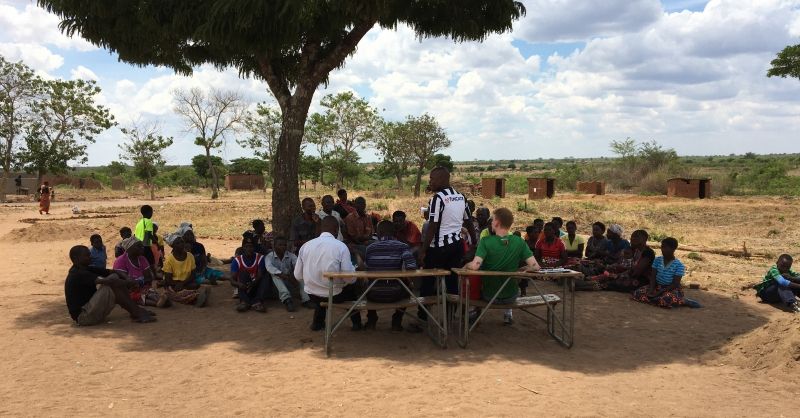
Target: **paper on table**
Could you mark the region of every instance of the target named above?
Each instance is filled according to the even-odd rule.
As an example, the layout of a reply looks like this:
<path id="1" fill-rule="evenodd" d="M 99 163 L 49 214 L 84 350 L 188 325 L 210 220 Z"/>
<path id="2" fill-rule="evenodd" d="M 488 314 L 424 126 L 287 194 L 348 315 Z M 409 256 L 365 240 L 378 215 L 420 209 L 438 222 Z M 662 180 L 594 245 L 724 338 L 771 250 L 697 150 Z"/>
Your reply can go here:
<path id="1" fill-rule="evenodd" d="M 571 273 L 574 271 L 569 269 L 561 268 L 551 268 L 547 269 L 540 269 L 539 272 L 544 273 Z"/>

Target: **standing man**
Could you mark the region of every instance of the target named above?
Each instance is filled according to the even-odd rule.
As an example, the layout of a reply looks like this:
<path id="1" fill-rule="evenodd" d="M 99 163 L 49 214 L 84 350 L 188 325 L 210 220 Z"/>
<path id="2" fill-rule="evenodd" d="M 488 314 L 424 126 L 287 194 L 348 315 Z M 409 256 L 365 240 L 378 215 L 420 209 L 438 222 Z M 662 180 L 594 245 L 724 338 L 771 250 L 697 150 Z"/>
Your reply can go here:
<path id="1" fill-rule="evenodd" d="M 343 221 L 340 214 L 334 208 L 335 205 L 333 197 L 330 195 L 324 195 L 321 200 L 321 204 L 322 208 L 318 211 L 316 213 L 320 220 L 330 216 L 333 216 L 339 222 L 340 226 L 340 230 L 338 234 L 337 239 L 343 242 L 344 240 L 341 230 L 343 227 Z"/>
<path id="2" fill-rule="evenodd" d="M 466 227 L 473 243 L 478 241 L 469 215 L 467 211 L 466 198 L 450 186 L 450 173 L 445 167 L 435 167 L 430 174 L 429 188 L 434 194 L 430 201 L 428 212 L 428 226 L 425 230 L 422 245 L 418 254 L 418 258 L 423 266 L 430 269 L 436 268 L 447 269 L 460 268 L 463 264 L 462 259 L 464 254 L 464 250 L 460 235 L 462 227 Z M 420 291 L 420 296 L 430 296 L 435 295 L 435 281 L 431 278 L 425 278 L 422 283 Z M 457 275 L 451 274 L 446 280 L 447 293 L 458 294 L 458 282 Z M 419 311 L 418 316 L 421 320 L 426 320 L 427 316 L 424 311 Z"/>
<path id="3" fill-rule="evenodd" d="M 294 269 L 294 275 L 297 281 L 304 283 L 304 289 L 314 304 L 314 316 L 310 327 L 312 331 L 322 330 L 325 326 L 326 309 L 319 304 L 328 301 L 329 289 L 333 286 L 333 303 L 357 300 L 356 279 L 345 279 L 329 280 L 323 277 L 323 272 L 354 272 L 355 268 L 351 262 L 349 250 L 345 244 L 335 238 L 339 231 L 339 223 L 332 217 L 327 217 L 321 221 L 321 228 L 322 232 L 319 237 L 307 242 L 299 252 L 297 262 Z M 356 311 L 351 315 L 352 329 L 355 331 L 363 329 L 360 312 Z"/>

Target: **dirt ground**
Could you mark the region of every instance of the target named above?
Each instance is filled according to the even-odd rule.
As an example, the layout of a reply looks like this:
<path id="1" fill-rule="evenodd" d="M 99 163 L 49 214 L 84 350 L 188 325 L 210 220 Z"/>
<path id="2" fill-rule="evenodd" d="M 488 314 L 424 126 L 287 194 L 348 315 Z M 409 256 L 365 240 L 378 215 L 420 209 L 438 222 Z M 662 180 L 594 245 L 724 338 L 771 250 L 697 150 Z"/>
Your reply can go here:
<path id="1" fill-rule="evenodd" d="M 678 251 L 690 270 L 685 280 L 708 290 L 687 290 L 705 308 L 664 310 L 632 302 L 625 294 L 578 293 L 575 347 L 565 350 L 548 337 L 543 324 L 517 314 L 515 326 L 503 326 L 500 312 L 493 312 L 475 333 L 468 349 L 461 349 L 452 340 L 449 349 L 439 349 L 423 334 L 390 334 L 388 313 L 383 314 L 377 331 L 354 333 L 346 329 L 336 333 L 332 358 L 325 358 L 322 334 L 309 331 L 310 311 L 286 312 L 277 301 L 270 301 L 268 313 L 235 313 L 229 285 L 214 287 L 209 308 L 179 306 L 159 311 L 157 324 L 132 324 L 118 307 L 105 325 L 83 328 L 73 327 L 64 303 L 63 284 L 69 266 L 68 249 L 99 231 L 111 252 L 120 226 L 135 224 L 141 200 L 130 196 L 102 201 L 100 195 L 74 195 L 64 190 L 49 217 L 39 216 L 33 203 L 0 204 L 0 253 L 5 262 L 0 281 L 0 352 L 4 353 L 0 368 L 0 416 L 193 415 L 414 416 L 796 416 L 800 403 L 800 318 L 758 302 L 751 292 L 739 290 L 743 284 L 757 281 L 780 252 L 800 253 L 800 207 L 797 200 L 774 198 L 726 198 L 695 201 L 659 197 L 559 195 L 551 201 L 528 204 L 528 212 L 516 212 L 519 226 L 538 216 L 576 219 L 585 235 L 592 220 L 621 223 L 628 232 L 641 227 L 660 235 L 674 235 L 701 260 L 687 259 L 688 251 Z M 270 200 L 263 193 L 238 193 L 213 202 L 200 196 L 172 196 L 155 202 L 155 219 L 167 233 L 183 220 L 193 221 L 199 238 L 214 255 L 230 256 L 249 220 L 270 214 Z M 425 199 L 396 199 L 367 193 L 368 205 L 384 215 L 403 208 L 415 219 Z M 516 208 L 525 198 L 518 196 L 498 201 L 477 200 L 479 204 Z M 751 257 L 723 255 L 745 248 Z M 74 217 L 70 208 L 77 205 L 83 214 Z M 308 193 L 317 199 L 323 192 Z"/>

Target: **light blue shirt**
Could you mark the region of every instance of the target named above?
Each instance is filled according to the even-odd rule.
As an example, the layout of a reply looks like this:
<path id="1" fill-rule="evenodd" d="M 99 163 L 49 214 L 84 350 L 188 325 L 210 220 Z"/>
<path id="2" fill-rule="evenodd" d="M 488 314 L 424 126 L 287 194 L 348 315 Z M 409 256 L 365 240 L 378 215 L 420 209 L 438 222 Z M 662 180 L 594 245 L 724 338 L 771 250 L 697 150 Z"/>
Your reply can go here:
<path id="1" fill-rule="evenodd" d="M 90 266 L 93 267 L 104 269 L 107 267 L 107 259 L 106 248 L 107 247 L 103 246 L 102 250 L 98 250 L 94 247 L 90 245 Z"/>
<path id="2" fill-rule="evenodd" d="M 685 265 L 677 259 L 672 260 L 669 264 L 665 266 L 663 256 L 657 256 L 653 262 L 652 266 L 656 272 L 656 280 L 659 285 L 666 286 L 670 285 L 674 282 L 674 277 L 678 276 L 682 277 L 685 273 Z"/>

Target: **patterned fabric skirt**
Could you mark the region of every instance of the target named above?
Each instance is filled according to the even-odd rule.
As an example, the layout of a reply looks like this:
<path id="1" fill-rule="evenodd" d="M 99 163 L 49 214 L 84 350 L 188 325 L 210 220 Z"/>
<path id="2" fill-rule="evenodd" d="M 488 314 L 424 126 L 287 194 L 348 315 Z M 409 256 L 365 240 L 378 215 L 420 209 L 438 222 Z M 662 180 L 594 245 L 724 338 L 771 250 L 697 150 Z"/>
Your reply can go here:
<path id="1" fill-rule="evenodd" d="M 146 299 L 158 300 L 160 296 L 159 291 L 151 287 L 147 286 L 142 288 L 137 288 L 130 291 L 130 296 L 133 301 L 139 305 L 145 305 Z"/>
<path id="2" fill-rule="evenodd" d="M 175 291 L 171 289 L 167 289 L 167 294 L 170 300 L 177 303 L 188 304 L 194 304 L 200 294 L 200 290 L 192 290 L 186 289 L 178 291 Z"/>
<path id="3" fill-rule="evenodd" d="M 681 289 L 679 288 L 671 290 L 667 290 L 667 286 L 656 285 L 655 291 L 656 289 L 657 296 L 653 297 L 648 296 L 648 286 L 643 286 L 634 291 L 632 298 L 637 301 L 665 308 L 677 307 L 685 304 L 685 298 Z"/>

